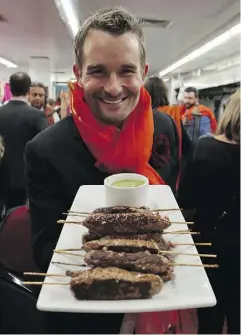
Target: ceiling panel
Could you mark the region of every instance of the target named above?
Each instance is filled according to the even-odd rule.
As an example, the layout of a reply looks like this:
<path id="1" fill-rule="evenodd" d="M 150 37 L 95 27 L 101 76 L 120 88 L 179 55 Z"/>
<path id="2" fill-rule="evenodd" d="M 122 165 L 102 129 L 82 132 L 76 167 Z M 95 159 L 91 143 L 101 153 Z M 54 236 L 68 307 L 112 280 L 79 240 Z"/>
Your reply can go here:
<path id="1" fill-rule="evenodd" d="M 236 23 L 239 19 L 239 0 L 150 0 L 143 2 L 139 0 L 122 0 L 118 1 L 108 0 L 75 0 L 78 7 L 78 15 L 81 22 L 92 11 L 104 7 L 121 5 L 139 17 L 146 17 L 156 19 L 170 20 L 174 23 L 167 29 L 149 27 L 144 29 L 146 40 L 147 56 L 150 67 L 150 74 L 158 73 L 162 69 L 174 62 L 200 45 Z M 0 0 L 0 14 L 6 17 L 8 23 L 0 23 L 1 55 L 18 64 L 20 69 L 28 68 L 28 57 L 33 56 L 46 56 L 51 59 L 53 71 L 65 71 L 71 73 L 72 64 L 74 59 L 73 50 L 73 42 L 56 9 L 52 0 Z M 214 60 L 223 58 L 238 51 L 240 42 L 236 39 L 211 53 L 200 58 L 193 64 L 190 63 L 181 70 L 186 71 L 201 67 Z"/>

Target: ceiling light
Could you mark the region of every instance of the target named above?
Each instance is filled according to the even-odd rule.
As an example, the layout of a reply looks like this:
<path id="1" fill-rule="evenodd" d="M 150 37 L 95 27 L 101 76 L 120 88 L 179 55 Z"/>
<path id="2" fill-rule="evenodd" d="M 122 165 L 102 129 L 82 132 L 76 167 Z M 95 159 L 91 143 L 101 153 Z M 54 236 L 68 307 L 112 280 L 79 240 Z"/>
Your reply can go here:
<path id="1" fill-rule="evenodd" d="M 239 23 L 232 28 L 225 32 L 219 36 L 208 42 L 199 48 L 198 48 L 186 56 L 181 59 L 170 66 L 159 72 L 159 76 L 161 77 L 173 71 L 187 63 L 199 57 L 224 43 L 228 40 L 236 36 L 236 35 L 240 34 L 241 24 Z"/>
<path id="2" fill-rule="evenodd" d="M 2 57 L 0 57 L 0 64 L 4 65 L 9 68 L 15 68 L 19 67 L 17 65 Z"/>
<path id="3" fill-rule="evenodd" d="M 70 30 L 73 37 L 75 37 L 78 31 L 80 26 L 78 14 L 74 4 L 72 0 L 54 0 L 55 6 L 56 6 L 63 21 L 63 22 L 67 24 Z"/>

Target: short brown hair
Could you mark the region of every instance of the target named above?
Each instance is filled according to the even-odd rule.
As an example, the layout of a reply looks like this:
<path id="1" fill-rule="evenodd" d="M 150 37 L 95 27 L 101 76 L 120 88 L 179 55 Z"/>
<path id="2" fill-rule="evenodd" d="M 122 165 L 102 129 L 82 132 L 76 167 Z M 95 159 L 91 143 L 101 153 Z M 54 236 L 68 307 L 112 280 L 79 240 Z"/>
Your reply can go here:
<path id="1" fill-rule="evenodd" d="M 82 60 L 83 48 L 86 37 L 88 33 L 91 29 L 103 31 L 113 35 L 119 36 L 129 32 L 135 34 L 138 40 L 140 47 L 140 54 L 141 66 L 145 67 L 146 55 L 144 43 L 144 37 L 142 29 L 137 18 L 125 10 L 121 8 L 106 8 L 98 11 L 85 20 L 76 35 L 75 40 L 75 46 L 74 44 L 75 52 L 76 62 L 80 67 L 82 64 Z"/>
<path id="2" fill-rule="evenodd" d="M 219 122 L 217 133 L 219 135 L 225 135 L 228 140 L 233 141 L 240 143 L 240 89 L 237 89 L 237 90 L 231 97 L 226 107 L 222 117 Z"/>
<path id="3" fill-rule="evenodd" d="M 193 92 L 195 97 L 198 98 L 199 94 L 198 90 L 194 87 L 188 87 L 186 88 L 185 88 L 184 92 L 188 93 L 192 93 Z"/>

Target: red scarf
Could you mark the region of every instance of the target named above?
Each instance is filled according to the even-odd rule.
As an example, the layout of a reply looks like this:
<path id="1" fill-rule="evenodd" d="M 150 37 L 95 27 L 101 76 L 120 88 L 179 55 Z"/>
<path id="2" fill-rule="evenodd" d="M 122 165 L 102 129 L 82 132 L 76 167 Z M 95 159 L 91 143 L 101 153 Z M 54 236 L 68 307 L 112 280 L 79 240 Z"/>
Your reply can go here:
<path id="1" fill-rule="evenodd" d="M 121 129 L 111 125 L 105 125 L 95 118 L 89 107 L 84 100 L 84 93 L 82 88 L 76 83 L 70 83 L 70 97 L 71 109 L 76 127 L 77 127 L 81 137 L 92 154 L 96 159 L 95 166 L 101 170 L 112 174 L 124 172 L 128 172 L 141 174 L 145 176 L 149 179 L 150 184 L 166 184 L 155 170 L 148 163 L 152 152 L 154 128 L 153 114 L 151 106 L 151 100 L 149 95 L 143 87 L 141 89 L 139 102 L 134 110 L 126 119 Z"/>

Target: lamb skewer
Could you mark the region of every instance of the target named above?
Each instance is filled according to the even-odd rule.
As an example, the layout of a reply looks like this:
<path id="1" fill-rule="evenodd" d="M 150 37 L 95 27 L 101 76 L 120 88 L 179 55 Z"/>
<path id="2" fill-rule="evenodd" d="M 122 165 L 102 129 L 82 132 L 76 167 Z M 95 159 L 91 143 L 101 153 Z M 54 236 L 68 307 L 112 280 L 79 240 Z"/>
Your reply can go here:
<path id="1" fill-rule="evenodd" d="M 83 246 L 83 251 L 84 249 L 87 253 L 88 252 L 92 250 L 109 250 L 118 252 L 122 252 L 133 253 L 143 251 L 148 251 L 153 254 L 158 254 L 159 250 L 159 246 L 158 245 L 155 241 L 151 241 L 135 239 L 111 239 L 103 237 L 103 238 L 85 243 Z"/>
<path id="2" fill-rule="evenodd" d="M 169 254 L 177 255 L 180 254 L 191 256 L 189 255 L 204 257 L 216 257 L 216 255 L 208 254 L 193 254 L 181 252 L 171 251 L 165 249 L 161 249 L 159 244 L 152 240 L 148 241 L 149 240 L 129 239 L 111 239 L 103 237 L 102 239 L 90 241 L 85 243 L 82 248 L 76 249 L 76 251 L 83 250 L 87 252 L 94 250 L 102 250 L 106 251 L 107 250 L 119 252 L 135 253 L 136 252 L 147 251 L 153 254 L 157 254 L 160 253 L 165 254 L 165 258 Z"/>
<path id="3" fill-rule="evenodd" d="M 134 234 L 136 235 L 128 234 L 123 234 L 117 235 L 119 234 L 111 235 L 107 235 L 106 234 L 105 239 L 109 239 L 111 240 L 115 239 L 142 240 L 152 241 L 156 242 L 161 250 L 168 250 L 174 247 L 172 243 L 170 242 L 165 241 L 161 233 L 144 233 L 142 234 Z M 87 242 L 100 239 L 101 237 L 93 233 L 89 232 L 82 236 L 82 245 L 83 245 Z"/>
<path id="4" fill-rule="evenodd" d="M 176 247 L 177 246 L 195 246 L 193 245 L 202 246 L 211 246 L 211 243 L 173 243 L 170 241 L 166 241 L 164 238 L 162 233 L 145 233 L 141 234 L 134 234 L 136 235 L 128 234 L 124 234 L 106 235 L 105 238 L 108 239 L 138 239 L 143 240 L 152 241 L 156 242 L 161 250 L 169 250 Z M 91 232 L 89 232 L 82 235 L 82 245 L 83 245 L 87 242 L 100 239 L 101 237 Z"/>
<path id="5" fill-rule="evenodd" d="M 161 216 L 158 213 L 144 212 L 142 213 L 128 213 L 106 214 L 92 214 L 88 216 L 85 220 L 81 221 L 70 221 L 60 220 L 56 222 L 61 223 L 67 223 L 80 224 L 84 226 L 94 233 L 100 236 L 107 235 L 116 234 L 134 234 L 139 233 L 160 232 L 169 227 L 173 223 L 189 224 L 186 222 L 170 222 L 169 217 Z"/>
<path id="6" fill-rule="evenodd" d="M 121 253 L 110 251 L 94 250 L 85 255 L 84 261 L 87 265 L 91 267 L 99 267 L 103 268 L 110 267 L 116 267 L 121 268 L 127 270 L 145 273 L 149 273 L 161 275 L 161 274 L 166 272 L 169 268 L 168 264 L 168 260 L 164 257 L 159 256 L 151 254 L 147 252 L 131 253 Z"/>
<path id="7" fill-rule="evenodd" d="M 152 274 L 147 274 L 129 271 L 113 267 L 109 267 L 107 268 L 95 268 L 81 271 L 75 276 L 71 277 L 71 281 L 68 283 L 33 282 L 22 282 L 26 285 L 40 285 L 44 284 L 51 285 L 70 285 L 70 288 L 77 300 L 116 300 L 139 299 L 145 299 L 150 298 L 160 292 L 163 285 L 163 281 L 159 276 Z"/>
<path id="8" fill-rule="evenodd" d="M 218 256 L 215 254 L 211 254 L 191 253 L 181 252 L 175 251 L 163 250 L 159 250 L 158 253 L 169 260 L 173 260 L 173 257 L 176 256 L 181 255 L 199 257 L 211 258 L 215 258 Z M 56 249 L 52 251 L 55 253 L 57 253 L 62 254 L 60 253 L 67 254 L 77 256 L 84 257 L 84 254 L 80 254 L 70 253 L 73 251 L 83 251 L 83 248 L 71 248 L 67 249 Z M 109 250 L 105 247 L 101 248 L 101 247 L 97 249 L 98 248 L 92 249 L 94 250 L 100 250 L 107 251 L 111 251 L 113 249 L 109 248 Z M 131 252 L 129 251 L 127 252 L 134 253 L 143 252 L 141 251 Z M 150 252 L 148 251 L 142 251 L 145 252 Z M 156 253 L 151 253 L 154 254 L 158 254 Z M 119 251 L 122 252 L 124 251 Z"/>

